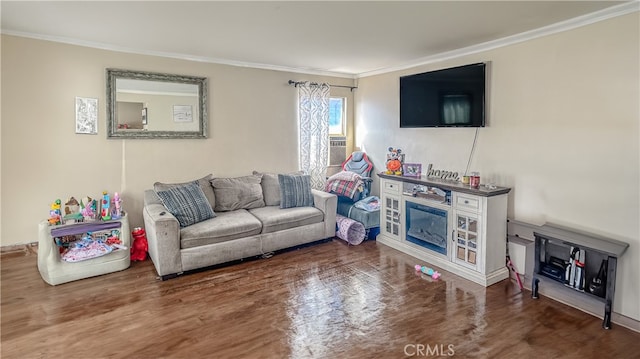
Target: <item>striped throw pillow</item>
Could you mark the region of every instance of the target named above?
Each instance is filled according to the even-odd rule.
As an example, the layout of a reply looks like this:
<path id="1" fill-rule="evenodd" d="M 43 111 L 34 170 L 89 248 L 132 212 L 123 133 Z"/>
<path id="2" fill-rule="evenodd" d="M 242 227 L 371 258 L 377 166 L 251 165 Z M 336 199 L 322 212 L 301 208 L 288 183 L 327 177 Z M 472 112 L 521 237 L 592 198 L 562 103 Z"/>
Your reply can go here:
<path id="1" fill-rule="evenodd" d="M 215 217 L 215 214 L 210 205 L 204 193 L 198 184 L 194 182 L 180 186 L 173 187 L 157 192 L 163 203 L 170 213 L 176 217 L 180 224 L 181 228 Z"/>
<path id="2" fill-rule="evenodd" d="M 310 175 L 294 175 L 278 174 L 278 179 L 281 195 L 280 208 L 287 208 L 309 206 L 313 206 L 314 202 L 313 195 L 311 191 L 310 180 Z"/>

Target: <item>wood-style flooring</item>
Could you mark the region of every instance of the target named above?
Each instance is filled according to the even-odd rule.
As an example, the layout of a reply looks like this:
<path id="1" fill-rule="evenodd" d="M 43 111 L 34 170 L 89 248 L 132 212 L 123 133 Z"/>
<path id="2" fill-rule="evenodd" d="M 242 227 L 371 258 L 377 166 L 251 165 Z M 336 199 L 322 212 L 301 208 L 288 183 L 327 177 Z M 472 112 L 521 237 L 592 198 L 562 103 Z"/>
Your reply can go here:
<path id="1" fill-rule="evenodd" d="M 272 257 L 186 275 L 163 282 L 159 281 L 151 261 L 133 262 L 128 270 L 54 286 L 47 285 L 38 274 L 35 253 L 3 255 L 1 265 L 1 358 L 390 358 L 447 356 L 489 358 L 639 358 L 640 334 L 615 324 L 612 330 L 602 330 L 600 319 L 547 298 L 531 299 L 530 292 L 521 292 L 513 282 L 506 280 L 486 288 L 444 271 L 438 281 L 414 271 L 416 259 L 374 241 L 367 241 L 358 246 L 349 246 L 340 239 L 279 254 Z"/>

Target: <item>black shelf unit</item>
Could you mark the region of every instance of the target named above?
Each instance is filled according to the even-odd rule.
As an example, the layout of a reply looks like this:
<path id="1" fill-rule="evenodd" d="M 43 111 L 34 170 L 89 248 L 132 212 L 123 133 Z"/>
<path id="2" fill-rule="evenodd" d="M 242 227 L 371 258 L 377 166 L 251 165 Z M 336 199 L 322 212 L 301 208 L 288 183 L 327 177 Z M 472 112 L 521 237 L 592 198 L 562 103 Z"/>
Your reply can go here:
<path id="1" fill-rule="evenodd" d="M 538 287 L 541 279 L 546 278 L 545 282 L 555 282 L 560 284 L 570 291 L 596 299 L 605 304 L 603 324 L 604 329 L 611 329 L 611 314 L 615 290 L 617 259 L 625 252 L 629 245 L 627 243 L 554 225 L 545 224 L 539 230 L 534 231 L 535 245 L 534 271 L 532 281 L 532 298 L 538 298 Z M 564 275 L 564 268 L 561 272 L 561 277 L 557 274 L 562 265 L 551 265 L 559 260 L 568 260 L 572 247 L 583 249 L 586 255 L 584 275 L 585 275 L 585 285 L 583 290 L 578 290 L 565 284 Z M 604 291 L 601 296 L 590 293 L 587 289 L 592 279 L 598 274 L 602 261 L 606 261 L 606 280 L 604 284 Z"/>

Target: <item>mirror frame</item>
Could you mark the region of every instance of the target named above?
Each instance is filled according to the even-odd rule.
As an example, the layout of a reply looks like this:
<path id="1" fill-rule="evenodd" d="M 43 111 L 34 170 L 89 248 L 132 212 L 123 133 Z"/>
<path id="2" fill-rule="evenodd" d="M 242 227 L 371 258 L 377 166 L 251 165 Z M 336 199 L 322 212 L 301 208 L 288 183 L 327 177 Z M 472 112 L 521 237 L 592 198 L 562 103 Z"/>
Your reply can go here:
<path id="1" fill-rule="evenodd" d="M 208 116 L 207 108 L 208 84 L 208 78 L 202 77 L 151 72 L 106 68 L 106 103 L 107 125 L 107 138 L 166 138 L 189 139 L 200 139 L 207 138 Z M 116 79 L 128 79 L 167 82 L 186 84 L 193 84 L 198 86 L 198 95 L 199 131 L 118 131 L 117 124 L 115 119 L 116 99 Z"/>

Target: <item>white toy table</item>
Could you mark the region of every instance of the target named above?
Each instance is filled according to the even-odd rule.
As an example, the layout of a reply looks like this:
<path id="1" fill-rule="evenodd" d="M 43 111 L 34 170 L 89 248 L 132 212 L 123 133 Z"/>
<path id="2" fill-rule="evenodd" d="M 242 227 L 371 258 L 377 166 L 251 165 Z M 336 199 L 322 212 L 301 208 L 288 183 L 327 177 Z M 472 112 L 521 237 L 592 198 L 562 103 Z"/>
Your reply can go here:
<path id="1" fill-rule="evenodd" d="M 126 213 L 118 220 L 106 221 L 111 223 L 120 222 L 120 239 L 122 243 L 128 249 L 120 249 L 99 257 L 78 262 L 66 262 L 61 259 L 59 248 L 51 235 L 51 230 L 59 228 L 70 228 L 77 227 L 80 233 L 82 232 L 81 228 L 84 223 L 50 226 L 46 220 L 39 224 L 38 265 L 39 271 L 44 281 L 51 285 L 55 285 L 126 269 L 130 266 L 130 232 L 128 220 Z"/>

